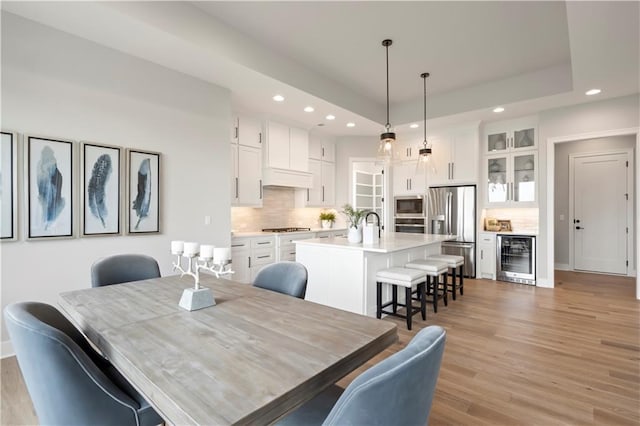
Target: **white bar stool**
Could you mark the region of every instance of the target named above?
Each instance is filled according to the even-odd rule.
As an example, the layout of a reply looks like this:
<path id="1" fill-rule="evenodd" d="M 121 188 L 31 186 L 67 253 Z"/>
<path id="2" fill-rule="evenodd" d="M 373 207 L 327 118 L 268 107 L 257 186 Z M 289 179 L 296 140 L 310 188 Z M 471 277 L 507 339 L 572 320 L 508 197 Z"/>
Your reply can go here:
<path id="1" fill-rule="evenodd" d="M 432 255 L 427 257 L 427 259 L 437 260 L 438 261 L 447 263 L 448 267 L 451 271 L 450 275 L 452 276 L 452 280 L 450 292 L 451 292 L 453 296 L 453 300 L 456 300 L 456 286 L 460 291 L 460 295 L 463 295 L 464 277 L 464 257 L 462 256 L 443 254 L 439 254 L 437 255 Z M 460 269 L 458 283 L 456 283 L 456 273 L 458 266 Z M 447 286 L 447 280 L 445 277 L 445 289 Z"/>
<path id="2" fill-rule="evenodd" d="M 446 282 L 446 274 L 448 270 L 448 266 L 447 263 L 430 259 L 417 259 L 406 264 L 405 263 L 405 268 L 420 270 L 424 274 L 426 275 L 426 295 L 432 295 L 432 300 L 430 300 L 433 304 L 434 313 L 437 313 L 437 303 L 439 296 L 439 289 L 440 285 L 439 278 L 442 274 L 443 278 L 443 299 L 446 307 L 448 304 Z"/>
<path id="3" fill-rule="evenodd" d="M 380 319 L 383 313 L 389 315 L 405 318 L 408 330 L 411 330 L 412 324 L 412 316 L 420 311 L 423 320 L 426 320 L 426 313 L 425 286 L 426 278 L 424 272 L 420 270 L 397 267 L 390 268 L 378 271 L 376 275 L 377 289 L 377 318 Z M 392 301 L 382 304 L 382 284 L 388 284 L 392 285 Z M 397 298 L 397 285 L 405 287 L 405 304 L 398 303 Z M 416 285 L 421 308 L 413 307 L 412 298 L 412 288 Z M 406 307 L 406 315 L 397 314 L 397 306 Z M 382 309 L 392 304 L 392 312 Z"/>

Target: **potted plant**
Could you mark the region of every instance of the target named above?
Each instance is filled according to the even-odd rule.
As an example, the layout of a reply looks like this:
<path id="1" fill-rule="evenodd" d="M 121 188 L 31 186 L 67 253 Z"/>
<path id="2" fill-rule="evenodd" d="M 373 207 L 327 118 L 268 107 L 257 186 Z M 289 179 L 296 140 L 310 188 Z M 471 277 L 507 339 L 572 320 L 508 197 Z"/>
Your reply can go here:
<path id="1" fill-rule="evenodd" d="M 319 216 L 322 226 L 322 228 L 327 229 L 332 227 L 334 222 L 335 222 L 336 216 L 335 212 L 331 211 L 322 211 Z"/>
<path id="2" fill-rule="evenodd" d="M 354 243 L 358 243 L 362 241 L 362 229 L 361 224 L 365 216 L 368 211 L 363 209 L 355 209 L 349 204 L 345 204 L 341 213 L 345 215 L 347 219 L 348 225 L 348 241 Z"/>

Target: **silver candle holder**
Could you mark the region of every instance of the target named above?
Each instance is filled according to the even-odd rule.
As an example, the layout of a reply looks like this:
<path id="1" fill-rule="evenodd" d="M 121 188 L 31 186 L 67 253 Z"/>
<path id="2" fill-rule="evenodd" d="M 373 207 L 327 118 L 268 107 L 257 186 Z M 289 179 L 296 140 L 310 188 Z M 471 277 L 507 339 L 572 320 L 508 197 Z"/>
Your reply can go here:
<path id="1" fill-rule="evenodd" d="M 200 286 L 200 270 L 212 272 L 217 278 L 235 273 L 231 268 L 231 260 L 227 259 L 214 263 L 213 257 L 202 257 L 199 252 L 191 252 L 186 255 L 183 249 L 179 251 L 173 251 L 177 258 L 173 265 L 173 271 L 179 271 L 182 277 L 186 275 L 190 276 L 194 278 L 194 287 L 185 289 L 179 302 L 179 306 L 189 311 L 201 309 L 216 305 L 211 289 Z M 183 257 L 187 259 L 187 269 L 185 270 L 182 264 Z M 198 261 L 198 256 L 201 263 Z"/>

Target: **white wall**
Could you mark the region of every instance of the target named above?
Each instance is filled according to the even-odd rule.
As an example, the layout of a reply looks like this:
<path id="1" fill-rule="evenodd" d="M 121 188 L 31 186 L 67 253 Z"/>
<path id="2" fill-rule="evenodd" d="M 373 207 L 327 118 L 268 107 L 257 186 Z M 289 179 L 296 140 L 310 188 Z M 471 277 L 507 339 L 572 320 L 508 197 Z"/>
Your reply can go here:
<path id="1" fill-rule="evenodd" d="M 637 127 L 640 125 L 639 95 L 628 96 L 556 109 L 539 112 L 539 131 L 540 184 L 539 196 L 540 218 L 540 235 L 538 259 L 540 263 L 538 270 L 542 284 L 551 285 L 550 280 L 551 272 L 548 267 L 549 249 L 554 242 L 548 241 L 547 231 L 550 225 L 547 215 L 549 209 L 547 197 L 549 187 L 553 188 L 553 182 L 548 182 L 547 175 L 547 169 L 549 165 L 546 160 L 549 150 L 553 151 L 554 140 L 569 136 L 576 135 Z"/>
<path id="2" fill-rule="evenodd" d="M 46 241 L 24 241 L 24 230 L 17 242 L 1 243 L 2 306 L 17 301 L 35 300 L 55 304 L 58 293 L 90 286 L 90 265 L 98 258 L 115 253 L 136 252 L 149 254 L 159 261 L 162 274 L 170 274 L 169 242 L 173 239 L 184 239 L 223 245 L 230 244 L 229 160 L 230 156 L 228 138 L 231 119 L 230 94 L 227 90 L 15 16 L 2 12 L 2 128 L 27 133 L 152 150 L 161 152 L 161 209 L 162 231 L 159 235 L 81 238 Z M 2 331 L 3 353 L 8 337 L 3 326 Z M 204 226 L 204 215 L 212 216 L 212 225 Z M 21 199 L 20 226 L 24 224 Z"/>
<path id="3" fill-rule="evenodd" d="M 555 164 L 554 197 L 555 221 L 554 232 L 555 236 L 554 241 L 555 246 L 554 255 L 556 264 L 570 265 L 570 249 L 569 245 L 570 230 L 573 225 L 573 218 L 569 217 L 569 196 L 570 192 L 569 159 L 569 154 L 604 152 L 614 150 L 627 149 L 634 150 L 637 139 L 632 135 L 626 135 L 585 140 L 555 144 Z M 635 269 L 635 258 L 630 260 L 633 269 Z M 560 215 L 564 215 L 565 220 L 560 220 Z M 634 208 L 634 215 L 631 220 L 635 219 L 636 213 Z"/>

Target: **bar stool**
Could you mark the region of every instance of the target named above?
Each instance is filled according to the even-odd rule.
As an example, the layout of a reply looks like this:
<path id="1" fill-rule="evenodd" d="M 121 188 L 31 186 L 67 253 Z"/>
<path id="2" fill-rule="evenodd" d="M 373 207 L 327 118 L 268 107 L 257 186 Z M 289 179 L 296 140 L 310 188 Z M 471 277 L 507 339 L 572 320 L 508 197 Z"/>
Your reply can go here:
<path id="1" fill-rule="evenodd" d="M 443 274 L 443 300 L 446 307 L 448 304 L 446 281 L 446 275 L 448 268 L 447 263 L 429 259 L 418 259 L 405 264 L 405 268 L 420 270 L 424 274 L 426 275 L 426 295 L 432 295 L 432 300 L 428 300 L 433 303 L 434 313 L 437 313 L 437 304 L 439 296 L 439 289 L 440 285 L 439 278 Z"/>
<path id="2" fill-rule="evenodd" d="M 453 276 L 452 277 L 451 289 L 449 290 L 453 295 L 453 300 L 456 300 L 456 286 L 460 291 L 460 295 L 463 295 L 464 275 L 464 257 L 462 256 L 443 254 L 439 254 L 437 255 L 433 255 L 426 257 L 429 259 L 438 261 L 446 263 L 451 271 L 449 275 Z M 459 277 L 459 281 L 456 285 L 456 272 L 458 267 L 460 268 Z M 447 280 L 445 276 L 445 289 L 447 286 Z"/>
<path id="3" fill-rule="evenodd" d="M 420 311 L 423 320 L 426 319 L 425 283 L 426 279 L 424 272 L 419 270 L 398 267 L 394 267 L 378 271 L 376 275 L 377 289 L 377 318 L 380 319 L 383 313 L 394 316 L 407 319 L 406 320 L 408 330 L 411 330 L 412 324 L 412 316 Z M 382 304 L 382 284 L 388 284 L 392 285 L 392 301 Z M 397 298 L 397 285 L 405 287 L 405 304 L 398 303 Z M 413 307 L 412 298 L 412 287 L 416 286 L 420 302 L 420 308 Z M 397 314 L 397 306 L 406 307 L 406 315 Z M 392 312 L 382 309 L 392 304 Z"/>

